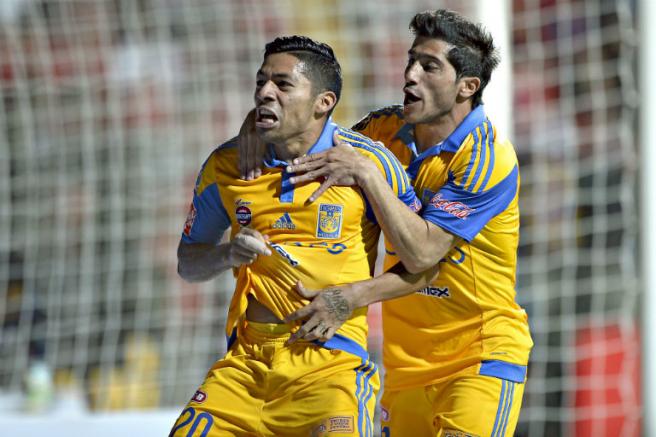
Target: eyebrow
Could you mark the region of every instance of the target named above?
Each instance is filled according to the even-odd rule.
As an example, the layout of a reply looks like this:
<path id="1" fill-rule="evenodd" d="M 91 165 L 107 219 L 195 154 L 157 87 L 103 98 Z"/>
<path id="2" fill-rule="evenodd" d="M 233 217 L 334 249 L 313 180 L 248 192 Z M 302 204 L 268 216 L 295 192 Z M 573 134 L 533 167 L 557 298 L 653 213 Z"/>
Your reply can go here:
<path id="1" fill-rule="evenodd" d="M 285 73 L 276 73 L 272 75 L 273 80 L 274 79 L 292 79 L 292 75 Z M 256 76 L 265 76 L 265 74 L 261 69 L 257 71 Z"/>
<path id="2" fill-rule="evenodd" d="M 438 65 L 442 66 L 443 62 L 438 58 L 428 54 L 416 52 L 414 49 L 410 49 L 409 51 L 408 49 L 408 55 L 412 56 L 419 59 L 437 63 Z"/>

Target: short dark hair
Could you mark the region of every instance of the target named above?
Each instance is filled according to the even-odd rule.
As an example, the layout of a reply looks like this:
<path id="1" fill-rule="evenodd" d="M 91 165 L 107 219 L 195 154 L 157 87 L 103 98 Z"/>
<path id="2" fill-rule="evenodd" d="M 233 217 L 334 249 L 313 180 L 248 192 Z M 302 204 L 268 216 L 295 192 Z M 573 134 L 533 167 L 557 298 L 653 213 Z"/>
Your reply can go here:
<path id="1" fill-rule="evenodd" d="M 294 35 L 279 37 L 265 45 L 264 59 L 272 54 L 285 52 L 291 54 L 297 58 L 303 63 L 305 68 L 303 72 L 311 81 L 314 93 L 317 94 L 323 91 L 331 91 L 335 93 L 338 102 L 341 94 L 342 82 L 341 67 L 335 56 L 332 48 L 327 44 L 315 41 L 310 38 L 305 36 Z"/>
<path id="2" fill-rule="evenodd" d="M 440 39 L 453 46 L 447 55 L 447 59 L 454 67 L 458 78 L 467 76 L 480 78 L 480 88 L 472 97 L 472 108 L 482 104 L 482 94 L 490 79 L 492 72 L 499 64 L 500 58 L 491 36 L 482 25 L 473 23 L 454 11 L 440 9 L 438 10 L 421 12 L 414 16 L 409 27 L 415 36 L 427 37 Z"/>

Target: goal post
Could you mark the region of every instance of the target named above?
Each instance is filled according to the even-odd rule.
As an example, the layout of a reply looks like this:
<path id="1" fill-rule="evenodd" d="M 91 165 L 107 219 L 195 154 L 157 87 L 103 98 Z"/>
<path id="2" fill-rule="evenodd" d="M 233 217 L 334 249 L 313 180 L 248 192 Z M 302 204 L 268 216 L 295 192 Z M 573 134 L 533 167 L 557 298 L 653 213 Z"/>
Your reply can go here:
<path id="1" fill-rule="evenodd" d="M 653 75 L 656 70 L 656 54 L 652 46 L 656 43 L 656 29 L 653 25 L 656 19 L 656 5 L 653 1 L 642 0 L 639 2 L 640 20 L 639 24 L 641 47 L 640 51 L 639 74 L 641 111 L 640 126 L 640 154 L 643 165 L 641 172 L 641 242 L 641 261 L 643 300 L 642 316 L 643 352 L 643 365 L 644 435 L 656 435 L 656 372 L 653 365 L 656 359 L 656 132 L 654 128 L 656 117 L 653 102 L 656 102 L 656 87 L 653 80 Z"/>

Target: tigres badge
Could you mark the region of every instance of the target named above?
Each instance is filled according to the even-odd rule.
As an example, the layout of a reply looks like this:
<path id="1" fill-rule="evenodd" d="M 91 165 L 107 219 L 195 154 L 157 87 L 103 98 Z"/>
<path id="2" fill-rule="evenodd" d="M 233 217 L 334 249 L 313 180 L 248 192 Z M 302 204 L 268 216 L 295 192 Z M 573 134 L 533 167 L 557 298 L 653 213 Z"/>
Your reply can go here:
<path id="1" fill-rule="evenodd" d="M 336 239 L 340 237 L 343 212 L 343 205 L 325 204 L 320 204 L 318 212 L 316 236 L 322 239 Z"/>

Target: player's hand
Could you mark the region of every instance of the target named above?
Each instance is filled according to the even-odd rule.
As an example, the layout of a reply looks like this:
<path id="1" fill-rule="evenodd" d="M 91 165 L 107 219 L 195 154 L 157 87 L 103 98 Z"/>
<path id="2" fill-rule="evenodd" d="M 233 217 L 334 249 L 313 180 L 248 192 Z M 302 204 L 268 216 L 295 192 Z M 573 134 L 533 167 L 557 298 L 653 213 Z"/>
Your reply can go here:
<path id="1" fill-rule="evenodd" d="M 248 114 L 242 125 L 238 136 L 239 152 L 239 166 L 241 178 L 247 180 L 252 180 L 261 176 L 261 168 L 265 153 L 265 144 L 257 134 L 255 127 L 255 122 L 256 110 L 252 109 Z"/>
<path id="2" fill-rule="evenodd" d="M 263 235 L 257 231 L 249 228 L 242 228 L 230 242 L 229 257 L 229 262 L 234 268 L 244 264 L 251 264 L 261 255 L 269 256 L 272 253 L 268 246 L 268 237 Z"/>
<path id="3" fill-rule="evenodd" d="M 374 163 L 361 154 L 355 151 L 351 145 L 339 139 L 337 130 L 334 131 L 333 140 L 335 146 L 326 151 L 294 159 L 291 165 L 287 167 L 287 171 L 299 174 L 289 179 L 291 183 L 295 184 L 322 179 L 323 181 L 318 189 L 310 196 L 309 201 L 313 202 L 329 188 L 336 185 L 345 186 L 358 185 L 358 178 L 363 176 L 368 171 L 377 171 Z"/>
<path id="4" fill-rule="evenodd" d="M 299 280 L 296 286 L 296 290 L 302 297 L 312 301 L 307 305 L 292 313 L 285 318 L 285 323 L 292 323 L 299 320 L 308 319 L 296 332 L 294 332 L 286 344 L 291 344 L 300 339 L 309 341 L 318 340 L 322 342 L 328 341 L 350 316 L 354 308 L 345 290 L 349 286 L 339 287 L 331 287 L 316 291 L 307 290 Z"/>

